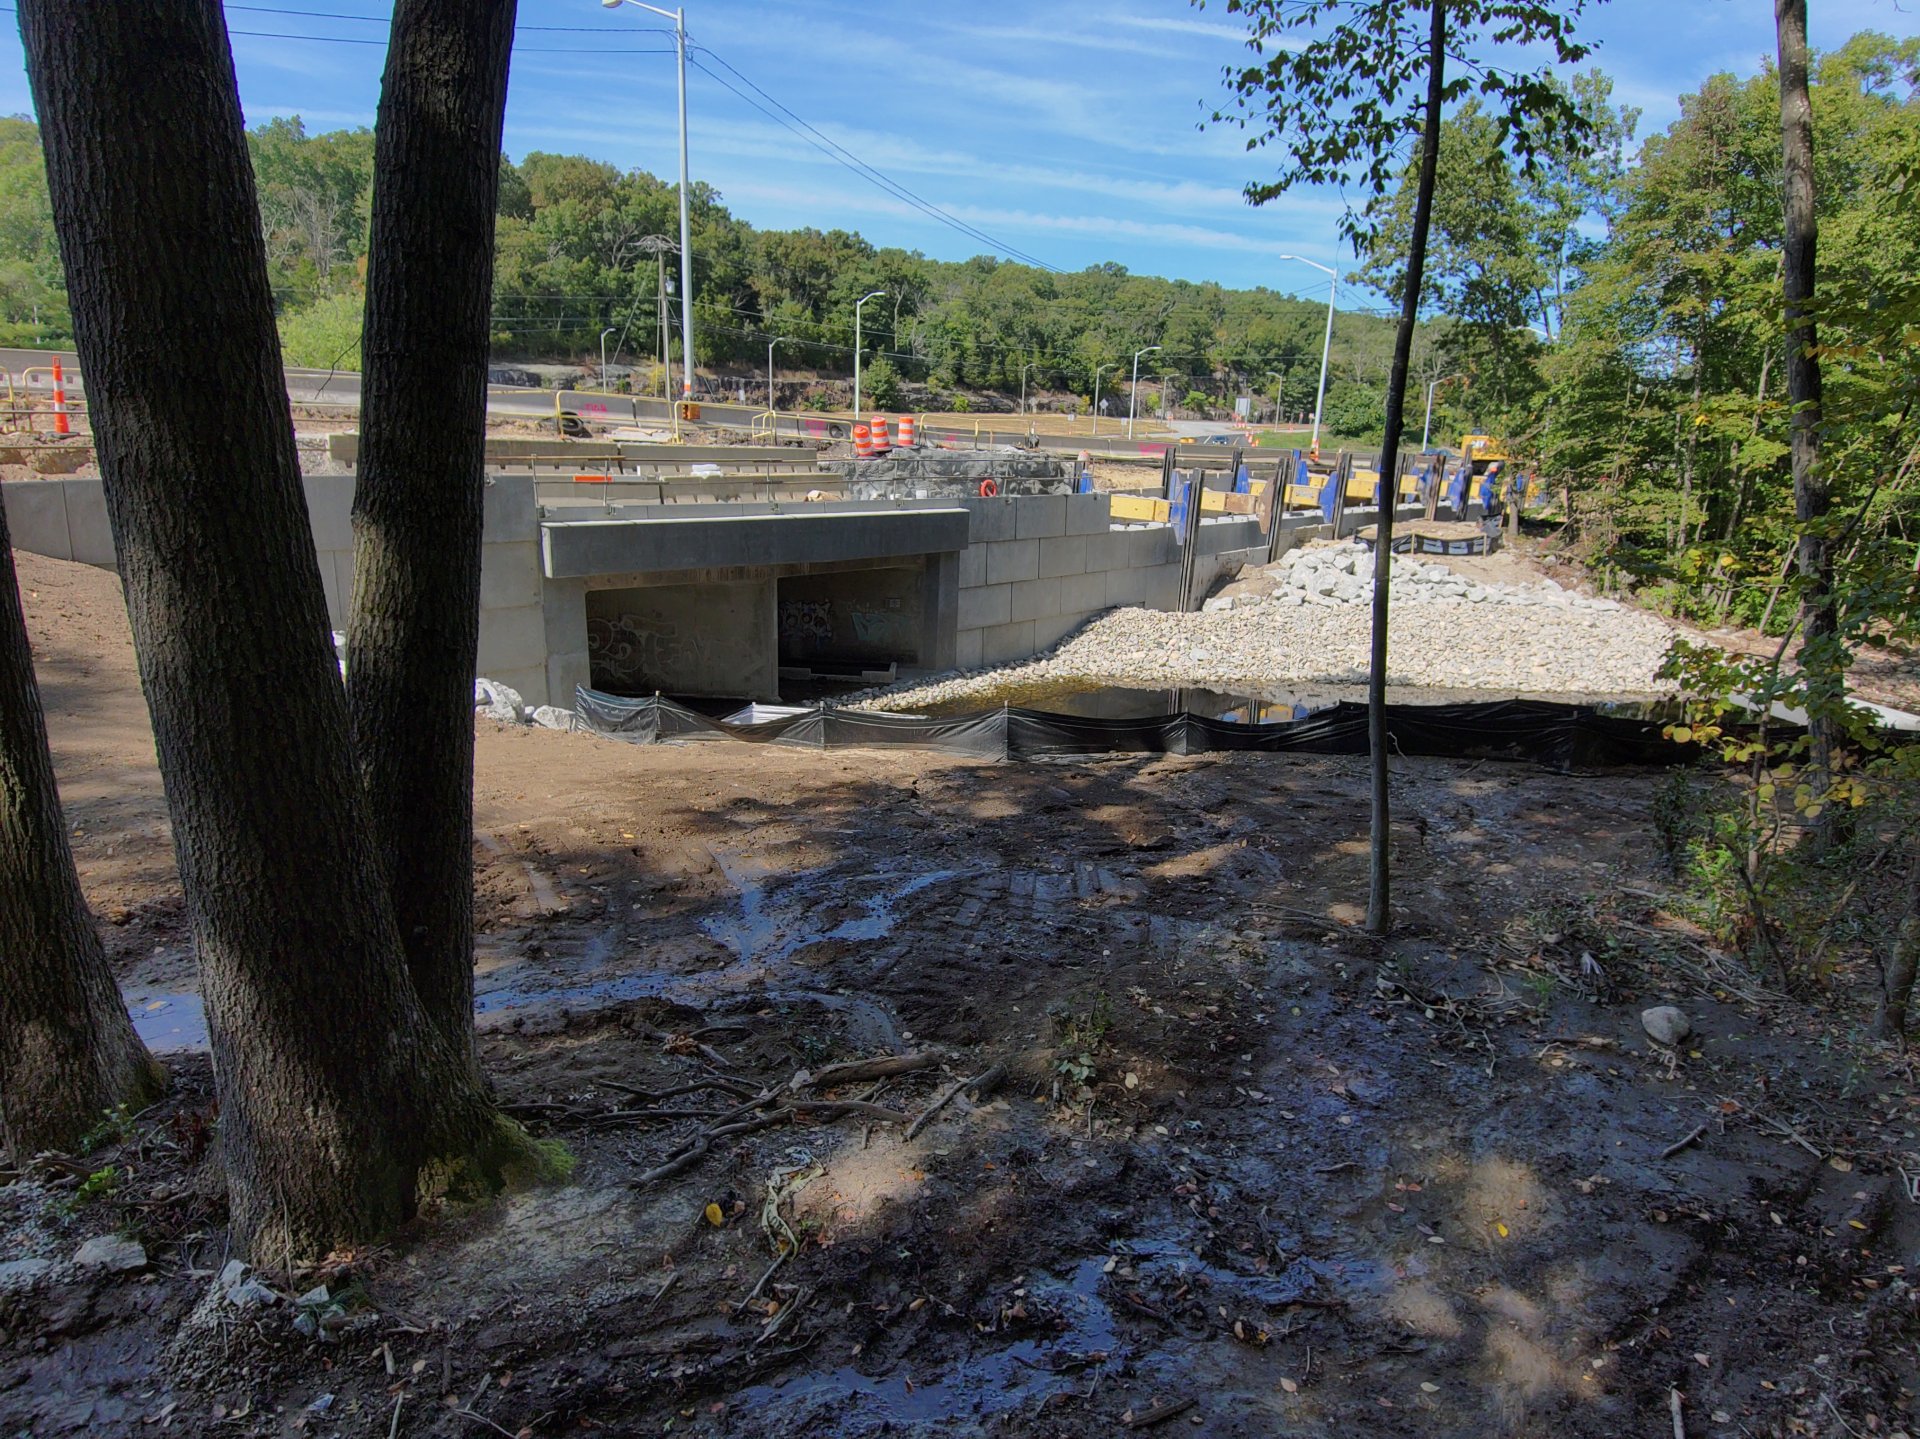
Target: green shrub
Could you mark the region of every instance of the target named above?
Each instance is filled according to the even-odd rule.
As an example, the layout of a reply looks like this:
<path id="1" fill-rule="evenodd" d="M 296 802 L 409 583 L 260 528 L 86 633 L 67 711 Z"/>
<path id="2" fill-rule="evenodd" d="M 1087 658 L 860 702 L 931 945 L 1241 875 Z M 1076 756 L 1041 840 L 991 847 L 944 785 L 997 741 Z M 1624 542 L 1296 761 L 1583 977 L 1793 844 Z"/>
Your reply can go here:
<path id="1" fill-rule="evenodd" d="M 285 313 L 277 321 L 285 363 L 291 366 L 359 371 L 361 367 L 360 339 L 363 319 L 364 298 L 357 293 L 349 292 L 320 299 L 302 309 Z"/>
<path id="2" fill-rule="evenodd" d="M 863 401 L 883 411 L 897 408 L 901 402 L 900 379 L 896 368 L 886 358 L 877 358 L 863 367 L 862 377 Z"/>

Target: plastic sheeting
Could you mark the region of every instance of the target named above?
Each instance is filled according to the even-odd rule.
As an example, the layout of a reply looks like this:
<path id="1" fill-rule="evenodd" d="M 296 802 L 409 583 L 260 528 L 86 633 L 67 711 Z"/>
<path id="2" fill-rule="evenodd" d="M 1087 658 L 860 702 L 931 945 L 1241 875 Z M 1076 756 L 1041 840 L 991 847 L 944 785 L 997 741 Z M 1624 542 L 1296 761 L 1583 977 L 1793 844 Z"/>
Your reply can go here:
<path id="1" fill-rule="evenodd" d="M 1133 719 L 1092 718 L 1006 707 L 965 716 L 930 717 L 818 707 L 759 723 L 738 724 L 712 719 L 663 698 L 620 698 L 581 687 L 575 700 L 579 726 L 601 736 L 637 743 L 698 739 L 727 739 L 818 748 L 860 747 L 929 749 L 956 755 L 1008 760 L 1096 753 L 1196 754 L 1219 751 L 1360 755 L 1367 751 L 1366 706 L 1346 701 L 1292 722 L 1244 724 L 1188 713 Z M 1512 700 L 1476 704 L 1387 706 L 1387 734 L 1396 753 L 1413 756 L 1528 760 L 1561 769 L 1674 764 L 1698 757 L 1698 747 L 1668 741 L 1659 722 L 1606 715 L 1584 706 Z"/>

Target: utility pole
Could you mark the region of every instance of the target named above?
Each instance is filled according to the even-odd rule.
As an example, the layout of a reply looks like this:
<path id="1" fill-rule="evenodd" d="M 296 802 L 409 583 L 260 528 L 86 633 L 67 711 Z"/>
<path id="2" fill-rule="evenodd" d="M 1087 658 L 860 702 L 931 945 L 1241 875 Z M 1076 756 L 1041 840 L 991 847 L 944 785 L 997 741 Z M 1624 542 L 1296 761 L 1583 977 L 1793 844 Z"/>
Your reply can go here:
<path id="1" fill-rule="evenodd" d="M 606 9 L 616 9 L 625 3 L 673 21 L 678 63 L 679 156 L 680 163 L 679 212 L 683 356 L 682 379 L 682 399 L 692 399 L 695 361 L 689 208 L 690 194 L 686 92 L 686 65 L 687 43 L 683 9 L 669 11 L 640 0 L 600 0 Z"/>

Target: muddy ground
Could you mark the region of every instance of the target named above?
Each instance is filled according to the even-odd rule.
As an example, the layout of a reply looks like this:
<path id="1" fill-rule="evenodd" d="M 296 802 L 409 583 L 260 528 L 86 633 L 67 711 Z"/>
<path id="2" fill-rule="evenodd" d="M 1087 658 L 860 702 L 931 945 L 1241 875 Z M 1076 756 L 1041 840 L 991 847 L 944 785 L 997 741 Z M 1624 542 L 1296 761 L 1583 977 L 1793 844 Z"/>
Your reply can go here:
<path id="1" fill-rule="evenodd" d="M 10 1434 L 1003 1435 L 1671 1435 L 1676 1393 L 1685 1435 L 1869 1435 L 1913 1429 L 1916 1094 L 1904 1057 L 1857 1040 L 1863 977 L 1843 972 L 1819 1005 L 1781 999 L 1674 913 L 1653 818 L 1664 774 L 1556 775 L 1527 765 L 1413 760 L 1396 767 L 1397 935 L 1383 944 L 1359 932 L 1366 826 L 1360 761 L 1247 754 L 996 766 L 921 754 L 705 746 L 633 748 L 573 735 L 482 727 L 477 773 L 481 1051 L 504 1103 L 578 1156 L 573 1182 L 425 1215 L 411 1233 L 317 1273 L 261 1275 L 284 1295 L 327 1284 L 331 1308 L 276 1303 L 242 1311 L 206 1298 L 227 1257 L 217 1174 L 205 1159 L 213 1103 L 159 784 L 110 575 L 18 555 L 81 872 L 144 1030 L 169 1053 L 176 1093 L 86 1154 L 0 1186 L 0 1261 L 54 1260 L 45 1273 L 0 1270 L 0 1431 Z M 761 1088 L 880 1054 L 927 1055 L 927 1067 L 877 1081 L 794 1089 L 793 1098 L 873 1109 L 798 1108 L 789 1122 L 722 1136 L 678 1174 L 647 1178 Z M 146 1271 L 106 1275 L 68 1262 L 87 1237 L 118 1230 L 144 1243 Z M 1639 1010 L 1679 1003 L 1699 1030 L 1678 1052 L 1650 1044 Z M 988 1093 L 958 1094 L 910 1141 L 885 1112 L 918 1117 L 959 1080 L 1000 1070 Z"/>

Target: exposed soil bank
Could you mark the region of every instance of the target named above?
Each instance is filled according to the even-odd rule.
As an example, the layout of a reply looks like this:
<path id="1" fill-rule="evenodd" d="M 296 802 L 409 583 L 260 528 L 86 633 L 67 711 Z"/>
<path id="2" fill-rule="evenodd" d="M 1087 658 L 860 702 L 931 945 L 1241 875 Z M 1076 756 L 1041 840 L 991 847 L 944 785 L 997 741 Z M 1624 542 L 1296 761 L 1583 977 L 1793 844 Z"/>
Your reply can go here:
<path id="1" fill-rule="evenodd" d="M 344 1300 L 308 1337 L 284 1302 L 188 1323 L 226 1258 L 218 1189 L 204 1155 L 211 1094 L 203 1060 L 176 1055 L 176 1096 L 78 1164 L 0 1187 L 0 1261 L 47 1258 L 44 1272 L 0 1271 L 0 1428 L 11 1434 L 568 1434 L 1101 1436 L 1191 1399 L 1150 1433 L 1665 1436 L 1676 1388 L 1689 1436 L 1911 1432 L 1915 1209 L 1901 1171 L 1920 1173 L 1912 1078 L 1901 1057 L 1852 1040 L 1854 975 L 1813 1006 L 1777 999 L 1663 908 L 1652 774 L 1557 777 L 1526 766 L 1410 761 L 1396 766 L 1399 934 L 1383 945 L 1356 931 L 1366 861 L 1361 761 L 1244 755 L 983 766 L 922 754 L 626 745 L 482 725 L 477 780 L 482 1055 L 503 1099 L 580 1156 L 576 1182 L 426 1219 L 394 1245 L 272 1287 Z M 130 992 L 190 996 L 195 988 L 151 752 L 111 576 L 19 556 L 83 876 Z M 819 1111 L 721 1140 L 682 1174 L 638 1182 L 737 1102 L 729 1090 L 666 1091 L 720 1077 L 751 1089 L 886 1051 L 932 1054 L 933 1067 L 821 1095 L 918 1116 L 957 1079 L 1006 1065 L 992 1093 L 956 1097 L 913 1139 L 873 1115 Z M 117 1229 L 146 1246 L 147 1273 L 76 1269 L 83 1239 Z M 1672 1001 L 1699 1030 L 1683 1052 L 1659 1052 L 1640 1029 L 1639 1009 Z M 81 1176 L 111 1163 L 119 1186 L 81 1199 Z M 797 1251 L 746 1301 L 789 1237 Z"/>

